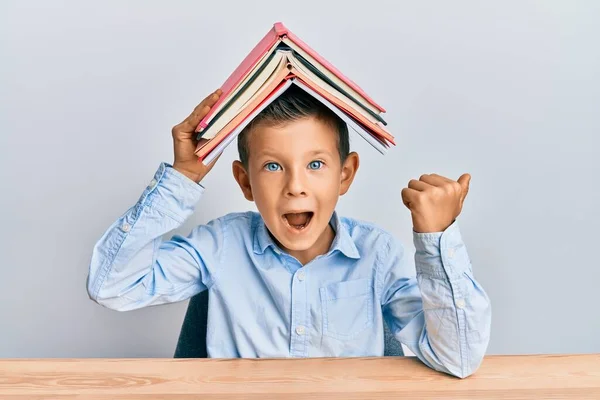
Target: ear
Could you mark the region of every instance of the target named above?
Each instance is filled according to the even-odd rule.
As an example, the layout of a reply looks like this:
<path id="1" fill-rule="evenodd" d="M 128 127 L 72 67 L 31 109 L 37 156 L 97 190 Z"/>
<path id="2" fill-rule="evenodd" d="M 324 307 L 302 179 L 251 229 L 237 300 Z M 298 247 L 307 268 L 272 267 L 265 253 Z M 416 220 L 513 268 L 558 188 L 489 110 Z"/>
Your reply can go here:
<path id="1" fill-rule="evenodd" d="M 232 165 L 232 169 L 233 175 L 235 179 L 240 187 L 243 193 L 245 198 L 250 201 L 254 201 L 251 188 L 248 174 L 243 164 L 239 161 L 235 160 Z"/>
<path id="2" fill-rule="evenodd" d="M 360 164 L 359 155 L 355 152 L 351 152 L 347 157 L 342 167 L 341 174 L 341 182 L 339 195 L 344 195 L 349 189 L 353 181 Z"/>

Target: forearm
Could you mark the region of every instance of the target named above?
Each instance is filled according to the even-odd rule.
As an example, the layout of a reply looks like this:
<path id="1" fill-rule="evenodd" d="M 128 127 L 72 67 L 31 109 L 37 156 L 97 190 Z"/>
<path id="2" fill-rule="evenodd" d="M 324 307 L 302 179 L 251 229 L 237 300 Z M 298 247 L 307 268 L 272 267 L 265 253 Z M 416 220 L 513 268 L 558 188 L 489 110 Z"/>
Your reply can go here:
<path id="1" fill-rule="evenodd" d="M 409 346 L 422 359 L 436 369 L 461 377 L 469 376 L 478 368 L 486 351 L 490 336 L 491 310 L 489 298 L 479 283 L 474 279 L 470 262 L 466 248 L 462 240 L 458 227 L 455 222 L 442 234 L 415 234 L 415 263 L 417 271 L 417 280 L 423 303 L 423 316 L 416 318 L 422 320 L 423 327 L 417 341 Z"/>
<path id="2" fill-rule="evenodd" d="M 122 310 L 140 307 L 158 292 L 167 294 L 172 290 L 168 287 L 182 285 L 189 281 L 193 271 L 161 271 L 161 253 L 176 247 L 177 243 L 163 243 L 162 235 L 180 226 L 193 211 L 193 207 L 202 194 L 202 188 L 189 182 L 185 182 L 185 177 L 179 175 L 163 163 L 135 205 L 114 222 L 110 226 L 94 247 L 89 268 L 87 289 L 91 299 L 109 308 Z"/>

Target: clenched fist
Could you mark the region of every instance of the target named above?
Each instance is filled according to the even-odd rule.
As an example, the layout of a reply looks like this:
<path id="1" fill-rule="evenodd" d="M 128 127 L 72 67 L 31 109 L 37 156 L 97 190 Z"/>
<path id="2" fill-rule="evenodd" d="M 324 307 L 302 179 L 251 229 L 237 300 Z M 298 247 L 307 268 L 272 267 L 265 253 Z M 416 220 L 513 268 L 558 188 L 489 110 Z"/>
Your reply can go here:
<path id="1" fill-rule="evenodd" d="M 450 226 L 458 216 L 462 209 L 463 203 L 468 192 L 471 176 L 468 174 L 463 174 L 457 181 L 435 174 L 426 174 L 421 176 L 419 180 L 413 179 L 409 181 L 408 186 L 402 190 L 402 198 L 405 205 L 411 212 L 414 231 L 420 233 L 442 232 Z"/>

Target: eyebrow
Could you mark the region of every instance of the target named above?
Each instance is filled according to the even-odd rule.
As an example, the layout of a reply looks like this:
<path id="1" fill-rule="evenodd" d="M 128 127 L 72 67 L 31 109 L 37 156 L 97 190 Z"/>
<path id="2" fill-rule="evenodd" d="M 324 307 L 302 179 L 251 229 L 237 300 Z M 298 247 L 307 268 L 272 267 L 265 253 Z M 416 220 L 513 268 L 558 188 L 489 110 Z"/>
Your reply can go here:
<path id="1" fill-rule="evenodd" d="M 260 151 L 259 156 L 264 157 L 264 156 L 269 157 L 278 157 L 281 155 L 276 150 L 272 149 L 267 149 Z M 323 150 L 315 150 L 307 154 L 311 157 L 312 157 L 320 155 L 330 155 L 329 151 Z"/>
<path id="2" fill-rule="evenodd" d="M 325 155 L 330 155 L 330 153 L 328 151 L 324 150 L 316 150 L 314 151 L 309 153 L 310 156 Z"/>
<path id="3" fill-rule="evenodd" d="M 276 155 L 278 153 L 276 149 L 266 148 L 267 149 L 262 149 L 259 151 L 259 155 L 260 154 Z"/>

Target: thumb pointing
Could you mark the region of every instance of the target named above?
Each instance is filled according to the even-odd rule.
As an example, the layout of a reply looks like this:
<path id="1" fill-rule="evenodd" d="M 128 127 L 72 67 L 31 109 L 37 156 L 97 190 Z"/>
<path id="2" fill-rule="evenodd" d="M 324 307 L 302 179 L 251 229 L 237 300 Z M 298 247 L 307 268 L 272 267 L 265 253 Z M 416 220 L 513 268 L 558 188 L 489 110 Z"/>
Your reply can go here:
<path id="1" fill-rule="evenodd" d="M 467 173 L 465 173 L 459 177 L 457 182 L 460 184 L 463 190 L 462 201 L 465 198 L 469 190 L 469 187 L 471 179 L 471 175 Z"/>

